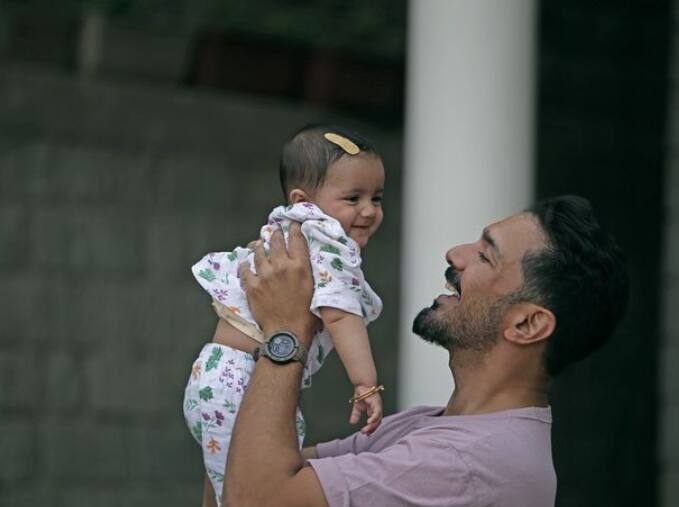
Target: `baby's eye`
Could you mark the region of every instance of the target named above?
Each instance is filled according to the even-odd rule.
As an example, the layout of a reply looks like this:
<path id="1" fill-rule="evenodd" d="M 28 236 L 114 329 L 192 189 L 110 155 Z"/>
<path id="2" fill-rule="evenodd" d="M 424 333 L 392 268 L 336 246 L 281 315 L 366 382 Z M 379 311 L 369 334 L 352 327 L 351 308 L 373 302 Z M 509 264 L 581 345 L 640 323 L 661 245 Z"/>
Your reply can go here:
<path id="1" fill-rule="evenodd" d="M 372 201 L 374 204 L 381 205 L 381 204 L 383 200 L 383 196 L 376 196 L 372 198 Z"/>
<path id="2" fill-rule="evenodd" d="M 351 196 L 347 196 L 345 199 L 351 202 L 358 202 L 360 198 L 358 195 L 349 195 Z"/>

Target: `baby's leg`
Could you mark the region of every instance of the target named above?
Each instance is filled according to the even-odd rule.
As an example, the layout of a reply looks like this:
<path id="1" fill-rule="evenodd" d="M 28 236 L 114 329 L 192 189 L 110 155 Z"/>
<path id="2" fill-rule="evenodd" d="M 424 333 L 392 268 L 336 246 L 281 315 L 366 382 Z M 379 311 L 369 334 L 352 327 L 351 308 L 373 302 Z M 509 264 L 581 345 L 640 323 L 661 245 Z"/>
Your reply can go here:
<path id="1" fill-rule="evenodd" d="M 204 481 L 204 487 L 203 494 L 202 507 L 218 507 L 215 496 L 215 493 L 211 483 L 206 473 Z"/>
<path id="2" fill-rule="evenodd" d="M 260 345 L 258 342 L 233 326 L 225 320 L 220 318 L 217 325 L 213 338 L 213 342 L 228 346 L 238 350 L 252 354 L 256 347 Z"/>
<path id="3" fill-rule="evenodd" d="M 211 493 L 217 505 L 221 504 L 220 500 L 223 493 L 223 484 L 226 461 L 236 415 L 254 368 L 254 359 L 250 354 L 217 344 L 207 345 L 205 350 L 199 392 L 200 428 L 200 439 L 206 475 L 211 487 L 204 486 L 205 497 Z"/>

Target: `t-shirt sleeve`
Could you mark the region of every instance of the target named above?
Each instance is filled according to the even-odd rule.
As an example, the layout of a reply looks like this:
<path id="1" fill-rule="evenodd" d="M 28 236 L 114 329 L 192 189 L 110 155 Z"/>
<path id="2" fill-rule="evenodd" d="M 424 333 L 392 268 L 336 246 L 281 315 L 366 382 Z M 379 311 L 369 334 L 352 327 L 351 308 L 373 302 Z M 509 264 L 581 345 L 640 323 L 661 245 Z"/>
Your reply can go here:
<path id="1" fill-rule="evenodd" d="M 358 454 L 366 451 L 369 449 L 370 439 L 368 436 L 359 432 L 356 432 L 348 437 L 341 439 L 337 439 L 322 443 L 318 443 L 316 446 L 316 451 L 319 458 L 332 457 L 351 453 L 352 454 Z"/>
<path id="2" fill-rule="evenodd" d="M 448 506 L 469 505 L 474 498 L 473 483 L 468 467 L 454 449 L 439 440 L 433 440 L 404 438 L 395 444 L 378 452 L 365 452 L 358 454 L 345 454 L 333 457 L 309 460 L 320 482 L 329 507 L 358 507 L 447 505 Z"/>
<path id="3" fill-rule="evenodd" d="M 319 458 L 332 457 L 350 453 L 355 454 L 383 449 L 404 437 L 410 432 L 413 424 L 422 416 L 440 415 L 442 407 L 416 406 L 387 416 L 383 419 L 382 423 L 373 435 L 367 435 L 360 432 L 355 432 L 346 437 L 316 444 L 316 450 Z"/>
<path id="4" fill-rule="evenodd" d="M 345 234 L 338 222 L 334 220 L 308 220 L 301 226 L 309 244 L 310 257 L 315 283 L 311 309 L 317 316 L 319 307 L 332 307 L 362 317 L 367 324 L 377 318 L 382 310 L 382 302 L 366 282 L 361 267 L 361 259 L 359 249 L 355 242 Z"/>

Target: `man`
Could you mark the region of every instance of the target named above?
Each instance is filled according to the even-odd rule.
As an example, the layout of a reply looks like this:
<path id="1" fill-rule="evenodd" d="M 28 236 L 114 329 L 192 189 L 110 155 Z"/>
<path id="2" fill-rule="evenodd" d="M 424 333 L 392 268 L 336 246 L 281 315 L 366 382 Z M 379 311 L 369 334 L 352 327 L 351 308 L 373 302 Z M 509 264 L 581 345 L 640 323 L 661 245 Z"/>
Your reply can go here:
<path id="1" fill-rule="evenodd" d="M 551 414 L 547 399 L 548 381 L 569 364 L 590 354 L 604 343 L 623 314 L 627 299 L 628 283 L 623 256 L 612 239 L 602 232 L 586 199 L 569 196 L 542 201 L 529 210 L 485 227 L 477 241 L 450 249 L 445 255 L 449 266 L 445 273 L 449 294 L 440 295 L 414 319 L 413 332 L 447 349 L 456 387 L 446 407 L 410 409 L 387 418 L 372 436 L 356 435 L 299 452 L 294 421 L 302 369 L 301 361 L 288 360 L 298 343 L 308 348 L 316 323 L 308 311 L 312 285 L 305 241 L 296 227 L 292 230 L 287 250 L 280 234 L 273 239 L 268 259 L 259 246 L 256 250 L 257 276 L 245 267 L 240 271 L 253 313 L 271 342 L 264 347 L 236 421 L 225 478 L 225 504 L 232 506 L 445 506 L 468 505 L 553 506 L 557 486 L 551 456 Z"/>

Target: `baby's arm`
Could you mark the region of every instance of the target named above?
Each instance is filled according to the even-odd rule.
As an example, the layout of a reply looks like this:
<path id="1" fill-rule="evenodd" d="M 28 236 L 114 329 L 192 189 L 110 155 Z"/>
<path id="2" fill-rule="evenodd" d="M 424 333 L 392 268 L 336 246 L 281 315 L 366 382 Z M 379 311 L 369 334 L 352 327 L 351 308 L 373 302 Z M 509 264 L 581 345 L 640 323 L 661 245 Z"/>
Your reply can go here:
<path id="1" fill-rule="evenodd" d="M 351 382 L 354 386 L 354 397 L 362 394 L 377 384 L 377 373 L 370 346 L 368 333 L 362 318 L 356 315 L 331 307 L 321 307 L 320 312 L 324 327 L 329 332 L 340 359 L 344 366 Z M 378 392 L 361 401 L 354 403 L 350 419 L 351 424 L 359 423 L 361 412 L 366 411 L 368 416 L 367 424 L 360 430 L 364 433 L 372 433 L 380 423 L 382 418 L 382 399 Z"/>

